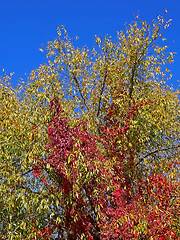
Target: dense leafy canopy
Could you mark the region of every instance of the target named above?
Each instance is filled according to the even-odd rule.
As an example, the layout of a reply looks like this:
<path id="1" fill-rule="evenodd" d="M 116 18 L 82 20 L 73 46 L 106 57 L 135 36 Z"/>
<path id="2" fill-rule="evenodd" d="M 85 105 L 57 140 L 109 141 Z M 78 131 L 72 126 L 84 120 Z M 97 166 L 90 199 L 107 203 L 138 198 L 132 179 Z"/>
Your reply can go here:
<path id="1" fill-rule="evenodd" d="M 27 83 L 22 83 L 14 90 L 10 84 L 11 76 L 3 75 L 0 81 L 0 233 L 0 239 L 129 239 L 179 239 L 180 235 L 179 211 L 180 207 L 179 190 L 180 123 L 179 90 L 174 90 L 165 82 L 172 77 L 168 67 L 173 60 L 174 53 L 168 51 L 168 47 L 164 45 L 162 30 L 169 26 L 170 21 L 166 22 L 160 15 L 151 25 L 136 17 L 135 21 L 128 26 L 125 32 L 118 32 L 116 43 L 107 35 L 104 40 L 96 36 L 95 40 L 96 46 L 92 49 L 85 47 L 79 48 L 74 46 L 64 27 L 58 29 L 58 38 L 48 43 L 47 52 L 48 62 L 32 72 Z"/>

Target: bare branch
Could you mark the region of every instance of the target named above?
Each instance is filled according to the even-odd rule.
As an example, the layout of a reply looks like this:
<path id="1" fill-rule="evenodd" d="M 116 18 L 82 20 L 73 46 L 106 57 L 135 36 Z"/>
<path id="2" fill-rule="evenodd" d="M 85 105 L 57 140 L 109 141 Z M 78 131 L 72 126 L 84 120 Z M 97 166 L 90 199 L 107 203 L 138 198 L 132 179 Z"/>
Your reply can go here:
<path id="1" fill-rule="evenodd" d="M 136 68 L 139 64 L 140 60 L 141 60 L 145 53 L 145 50 L 146 49 L 150 46 L 157 37 L 156 38 L 152 38 L 148 44 L 146 44 L 146 47 L 143 52 L 141 54 L 139 58 L 138 57 L 138 52 L 142 47 L 142 46 L 137 50 L 136 57 L 132 70 L 132 72 L 130 80 L 129 94 L 129 98 L 132 98 L 133 87 L 134 85 L 134 80 L 136 69 Z M 156 33 L 156 35 L 158 34 L 160 29 L 162 25 L 162 22 L 160 26 L 158 26 L 158 27 L 155 33 Z"/>
<path id="2" fill-rule="evenodd" d="M 79 92 L 84 103 L 84 104 L 88 111 L 90 111 L 90 110 L 87 104 L 86 105 L 86 101 L 84 97 L 80 87 L 79 82 L 74 73 L 72 73 L 73 77 L 74 80 L 77 85 Z"/>
<path id="3" fill-rule="evenodd" d="M 87 104 L 86 105 L 86 101 L 83 95 L 82 91 L 80 87 L 79 82 L 77 78 L 78 77 L 76 77 L 74 72 L 72 72 L 72 77 L 67 74 L 65 74 L 64 72 L 62 73 L 69 77 L 73 79 L 74 79 L 75 82 L 77 86 L 81 97 L 84 103 L 84 104 L 88 111 L 90 111 L 90 110 Z M 67 54 L 64 46 L 62 44 L 62 49 L 66 57 L 67 57 Z M 69 69 L 71 66 L 69 63 L 68 65 Z"/>
<path id="4" fill-rule="evenodd" d="M 105 87 L 105 83 L 107 78 L 107 69 L 106 67 L 105 74 L 102 85 L 102 87 L 100 92 L 100 96 L 98 105 L 97 118 L 99 116 L 100 112 L 100 107 L 102 99 L 102 95 Z"/>
<path id="5" fill-rule="evenodd" d="M 136 63 L 135 63 L 132 70 L 132 74 L 130 80 L 129 94 L 129 97 L 132 98 L 132 95 L 134 83 L 134 79 L 136 67 Z"/>
<path id="6" fill-rule="evenodd" d="M 22 174 L 22 176 L 24 176 L 29 173 L 30 173 L 35 170 L 37 169 L 34 168 L 32 169 L 31 169 Z"/>
<path id="7" fill-rule="evenodd" d="M 177 145 L 177 146 L 160 149 L 157 149 L 147 154 L 143 157 L 142 157 L 138 163 L 135 165 L 138 166 L 143 160 L 143 159 L 148 157 L 154 154 L 159 152 L 166 151 L 178 148 L 180 147 L 180 145 Z"/>

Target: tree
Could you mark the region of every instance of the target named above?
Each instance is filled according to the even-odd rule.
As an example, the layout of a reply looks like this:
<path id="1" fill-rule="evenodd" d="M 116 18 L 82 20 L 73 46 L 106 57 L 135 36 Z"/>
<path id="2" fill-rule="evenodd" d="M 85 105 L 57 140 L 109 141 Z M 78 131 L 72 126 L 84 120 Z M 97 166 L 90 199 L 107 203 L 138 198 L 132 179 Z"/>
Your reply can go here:
<path id="1" fill-rule="evenodd" d="M 119 31 L 116 42 L 106 36 L 104 40 L 96 37 L 96 47 L 91 50 L 87 47 L 75 48 L 64 27 L 58 29 L 58 38 L 48 44 L 47 51 L 48 63 L 42 65 L 36 70 L 32 71 L 27 84 L 23 83 L 14 90 L 10 84 L 10 76 L 2 75 L 0 93 L 0 132 L 0 176 L 1 180 L 0 191 L 0 233 L 1 239 L 134 239 L 178 239 L 180 235 L 179 228 L 179 151 L 180 147 L 179 138 L 179 90 L 175 91 L 165 83 L 171 76 L 168 66 L 173 60 L 174 53 L 168 51 L 168 46 L 160 46 L 162 37 L 162 29 L 169 26 L 170 21 L 165 22 L 164 18 L 159 16 L 157 21 L 153 21 L 152 26 L 136 17 L 135 21 L 128 26 L 125 33 Z"/>

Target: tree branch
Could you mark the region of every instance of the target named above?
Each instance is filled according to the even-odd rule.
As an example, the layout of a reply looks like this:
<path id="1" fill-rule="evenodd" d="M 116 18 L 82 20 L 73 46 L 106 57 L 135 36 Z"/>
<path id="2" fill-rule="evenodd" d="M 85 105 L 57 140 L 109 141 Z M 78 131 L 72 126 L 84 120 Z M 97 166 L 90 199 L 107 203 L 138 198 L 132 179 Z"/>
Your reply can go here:
<path id="1" fill-rule="evenodd" d="M 72 77 L 67 74 L 65 74 L 64 72 L 62 73 L 69 77 L 73 79 L 74 79 L 75 83 L 76 83 L 80 94 L 85 106 L 86 107 L 89 112 L 90 110 L 88 106 L 87 107 L 86 101 L 81 90 L 78 79 L 76 78 L 78 77 L 76 77 L 74 72 L 70 72 L 72 73 Z M 64 46 L 62 46 L 62 49 L 66 57 L 67 57 L 67 54 Z M 71 66 L 69 63 L 68 65 L 69 69 Z"/>
<path id="2" fill-rule="evenodd" d="M 88 111 L 90 110 L 86 103 L 86 101 L 84 97 L 80 87 L 79 82 L 74 73 L 72 73 L 73 77 L 72 77 L 77 85 L 79 92 L 84 103 L 84 104 Z"/>
<path id="3" fill-rule="evenodd" d="M 180 146 L 179 144 L 178 146 L 170 147 L 161 149 L 157 149 L 147 154 L 142 158 L 140 160 L 136 165 L 137 166 L 144 160 L 142 159 L 149 157 L 149 156 L 159 152 L 166 151 L 173 149 L 179 148 Z"/>
<path id="4" fill-rule="evenodd" d="M 37 169 L 31 169 L 22 174 L 22 176 L 24 176 L 29 173 Z"/>
<path id="5" fill-rule="evenodd" d="M 85 189 L 90 205 L 92 210 L 91 213 L 93 213 L 94 211 L 95 219 L 89 215 L 91 223 L 94 227 L 96 231 L 96 232 L 93 233 L 94 237 L 93 239 L 98 240 L 100 239 L 100 229 L 98 225 L 97 224 L 96 218 L 97 219 L 95 207 L 91 199 L 91 196 L 88 192 L 88 187 L 83 188 Z"/>
<path id="6" fill-rule="evenodd" d="M 136 55 L 134 63 L 132 70 L 132 72 L 130 80 L 129 94 L 129 98 L 132 98 L 132 95 L 134 83 L 134 79 L 137 65 L 139 61 L 140 60 L 137 61 L 138 56 L 138 52 L 136 52 Z"/>
<path id="7" fill-rule="evenodd" d="M 132 98 L 132 95 L 134 83 L 134 77 L 135 73 L 136 63 L 135 63 L 132 70 L 132 73 L 130 81 L 129 93 L 129 97 Z"/>
<path id="8" fill-rule="evenodd" d="M 102 99 L 102 95 L 104 90 L 105 84 L 107 77 L 107 69 L 106 67 L 105 74 L 103 81 L 102 86 L 100 93 L 100 96 L 98 105 L 97 118 L 99 116 L 100 112 L 100 107 Z"/>

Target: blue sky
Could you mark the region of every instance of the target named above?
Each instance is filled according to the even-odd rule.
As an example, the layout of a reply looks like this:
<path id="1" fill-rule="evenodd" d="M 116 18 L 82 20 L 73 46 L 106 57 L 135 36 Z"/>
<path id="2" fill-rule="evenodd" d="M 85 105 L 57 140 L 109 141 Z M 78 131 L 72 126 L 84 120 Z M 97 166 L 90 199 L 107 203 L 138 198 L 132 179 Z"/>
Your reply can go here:
<path id="1" fill-rule="evenodd" d="M 22 1 L 6 0 L 0 0 L 0 7 L 0 76 L 4 67 L 6 73 L 14 72 L 13 85 L 17 84 L 19 78 L 27 79 L 27 75 L 34 69 L 38 68 L 38 66 L 46 61 L 44 54 L 38 48 L 45 48 L 48 41 L 57 37 L 57 27 L 64 24 L 71 37 L 79 36 L 79 46 L 86 45 L 90 47 L 94 45 L 94 35 L 104 36 L 106 34 L 112 35 L 115 38 L 117 31 L 125 29 L 124 24 L 129 23 L 134 20 L 135 16 L 139 13 L 141 19 L 149 21 L 155 18 L 160 14 L 164 14 L 166 8 L 168 12 L 165 16 L 173 20 L 170 28 L 165 33 L 167 40 L 166 44 L 171 46 L 171 51 L 177 52 L 174 63 L 171 67 L 173 75 L 171 82 L 177 88 L 179 84 L 176 80 L 180 80 L 180 0 L 151 0 L 146 1 L 138 0 L 108 0 L 90 0 L 92 1 L 84 0 L 53 0 L 49 1 L 45 0 L 26 0 Z"/>

